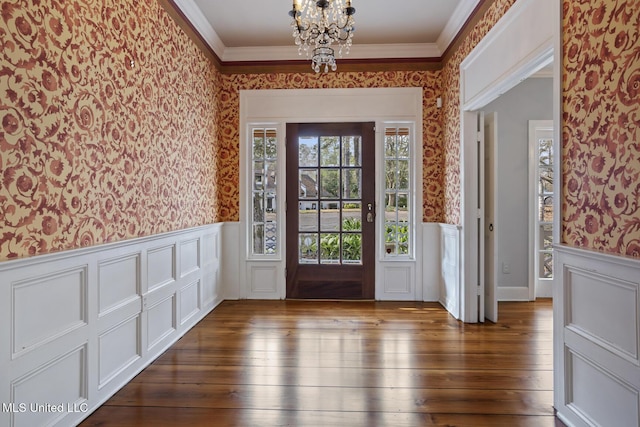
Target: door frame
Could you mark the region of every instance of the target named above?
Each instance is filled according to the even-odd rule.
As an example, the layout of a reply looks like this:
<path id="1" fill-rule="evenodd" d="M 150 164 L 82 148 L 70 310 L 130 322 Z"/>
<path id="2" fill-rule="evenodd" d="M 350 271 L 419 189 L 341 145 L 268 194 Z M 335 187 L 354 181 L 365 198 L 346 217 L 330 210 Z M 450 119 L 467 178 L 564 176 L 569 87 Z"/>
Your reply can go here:
<path id="1" fill-rule="evenodd" d="M 461 288 L 460 321 L 475 323 L 479 321 L 478 295 L 485 292 L 478 279 L 479 246 L 478 241 L 477 218 L 485 214 L 477 209 L 479 193 L 474 190 L 478 164 L 477 139 L 477 111 L 531 75 L 549 65 L 554 64 L 553 78 L 554 82 L 554 139 L 558 145 L 559 138 L 558 125 L 560 118 L 561 84 L 560 71 L 561 66 L 560 7 L 554 0 L 522 0 L 514 3 L 508 11 L 460 64 L 460 193 L 460 219 L 462 227 L 461 247 L 460 284 Z M 559 228 L 559 208 L 554 213 L 554 234 Z M 556 176 L 557 186 L 561 180 Z"/>
<path id="2" fill-rule="evenodd" d="M 376 200 L 380 204 L 383 181 L 380 160 L 382 156 L 383 128 L 386 123 L 410 124 L 414 134 L 412 190 L 414 229 L 414 255 L 411 259 L 393 260 L 385 259 L 379 233 L 376 234 L 375 300 L 422 300 L 425 294 L 433 294 L 431 287 L 435 286 L 432 281 L 423 281 L 422 258 L 422 206 L 423 122 L 422 87 L 404 88 L 305 89 L 240 90 L 240 221 L 235 225 L 231 222 L 229 228 L 238 234 L 237 262 L 234 266 L 238 273 L 237 278 L 230 283 L 228 292 L 231 298 L 284 299 L 286 294 L 284 232 L 287 220 L 282 219 L 277 232 L 281 250 L 277 255 L 263 258 L 251 257 L 248 248 L 249 234 L 247 230 L 250 201 L 249 197 L 248 154 L 246 143 L 250 126 L 255 124 L 266 125 L 278 129 L 278 153 L 285 153 L 285 123 L 326 122 L 376 122 Z M 279 186 L 286 180 L 284 160 L 278 164 Z M 282 216 L 285 211 L 285 197 L 278 197 L 278 209 Z M 381 215 L 376 216 L 376 230 L 382 230 Z M 279 194 L 285 194 L 283 187 L 278 189 Z M 230 247 L 231 255 L 236 251 Z"/>

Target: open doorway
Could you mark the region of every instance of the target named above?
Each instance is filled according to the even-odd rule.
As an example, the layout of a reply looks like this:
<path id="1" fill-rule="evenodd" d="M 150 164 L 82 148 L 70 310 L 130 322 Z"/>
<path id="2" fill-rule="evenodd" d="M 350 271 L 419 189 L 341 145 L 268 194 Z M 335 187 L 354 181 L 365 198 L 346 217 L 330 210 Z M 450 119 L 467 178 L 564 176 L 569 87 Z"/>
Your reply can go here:
<path id="1" fill-rule="evenodd" d="M 532 261 L 536 255 L 543 257 L 540 263 L 549 258 L 553 207 L 552 171 L 547 164 L 542 172 L 552 181 L 540 192 L 538 186 L 533 190 L 532 174 L 538 173 L 539 165 L 532 159 L 541 157 L 536 155 L 530 142 L 530 122 L 545 121 L 546 125 L 544 138 L 548 147 L 546 155 L 551 155 L 552 129 L 553 82 L 549 71 L 545 71 L 523 81 L 482 108 L 485 118 L 485 187 L 484 197 L 485 219 L 485 294 L 487 299 L 494 290 L 497 301 L 521 301 L 534 300 L 539 283 L 538 264 Z M 548 229 L 546 244 L 537 249 L 534 225 Z M 540 207 L 539 200 L 543 200 L 547 205 Z M 537 295 L 552 296 L 547 291 Z M 485 309 L 485 315 L 488 319 L 493 320 L 489 315 Z M 539 224 L 539 218 L 545 221 Z"/>

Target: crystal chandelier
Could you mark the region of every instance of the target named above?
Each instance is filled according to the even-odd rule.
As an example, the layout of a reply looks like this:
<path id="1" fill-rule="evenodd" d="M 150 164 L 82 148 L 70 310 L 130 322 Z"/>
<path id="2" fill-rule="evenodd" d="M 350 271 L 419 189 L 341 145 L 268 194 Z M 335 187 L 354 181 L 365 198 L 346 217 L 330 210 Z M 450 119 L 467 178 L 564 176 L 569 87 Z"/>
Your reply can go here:
<path id="1" fill-rule="evenodd" d="M 352 38 L 354 30 L 354 20 L 355 8 L 351 6 L 351 0 L 339 0 L 294 0 L 293 8 L 289 13 L 292 19 L 293 34 L 300 56 L 304 50 L 306 56 L 312 60 L 312 69 L 318 73 L 324 65 L 324 72 L 328 72 L 330 67 L 334 72 L 337 68 L 335 53 L 332 44 L 337 45 L 339 58 L 343 51 L 348 54 L 352 43 Z"/>

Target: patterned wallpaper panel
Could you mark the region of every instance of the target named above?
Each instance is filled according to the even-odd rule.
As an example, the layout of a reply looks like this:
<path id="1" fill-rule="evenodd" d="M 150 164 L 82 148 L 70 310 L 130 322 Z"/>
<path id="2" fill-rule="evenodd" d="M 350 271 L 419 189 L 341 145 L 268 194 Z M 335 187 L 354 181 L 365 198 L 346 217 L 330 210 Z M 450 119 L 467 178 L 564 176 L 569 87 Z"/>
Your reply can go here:
<path id="1" fill-rule="evenodd" d="M 155 0 L 3 0 L 0 4 L 0 194 L 0 260 L 86 246 L 174 230 L 214 222 L 217 214 L 216 153 L 217 116 L 216 93 L 219 76 L 211 64 Z"/>
<path id="2" fill-rule="evenodd" d="M 424 202 L 423 209 L 423 222 L 443 222 L 443 172 L 441 110 L 436 108 L 436 98 L 441 95 L 441 87 L 440 72 L 427 71 L 411 72 L 399 71 L 397 72 L 358 72 L 317 74 L 307 73 L 294 73 L 239 75 L 223 75 L 220 97 L 221 106 L 220 131 L 220 153 L 218 166 L 219 174 L 218 179 L 221 183 L 219 205 L 220 221 L 239 221 L 239 146 L 240 142 L 239 125 L 239 90 L 264 89 L 340 88 L 405 87 L 423 87 L 423 156 L 424 160 L 423 179 Z"/>
<path id="3" fill-rule="evenodd" d="M 636 257 L 640 257 L 640 0 L 621 1 L 605 0 L 564 0 L 563 5 L 563 123 L 562 127 L 563 149 L 563 219 L 562 240 L 569 245 Z"/>
<path id="4" fill-rule="evenodd" d="M 460 64 L 480 41 L 507 11 L 516 0 L 495 0 L 488 10 L 444 65 L 442 76 L 442 84 L 444 89 L 443 104 L 444 115 L 443 120 L 444 150 L 444 192 L 445 196 L 444 211 L 444 222 L 451 224 L 461 224 L 461 218 L 460 144 Z"/>

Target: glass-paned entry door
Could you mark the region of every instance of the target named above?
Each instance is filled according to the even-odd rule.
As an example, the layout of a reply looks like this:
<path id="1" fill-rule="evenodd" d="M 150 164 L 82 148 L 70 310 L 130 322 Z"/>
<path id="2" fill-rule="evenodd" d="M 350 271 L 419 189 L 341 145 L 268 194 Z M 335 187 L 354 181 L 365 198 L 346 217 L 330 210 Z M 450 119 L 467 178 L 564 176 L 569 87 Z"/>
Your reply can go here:
<path id="1" fill-rule="evenodd" d="M 289 124 L 287 128 L 287 297 L 332 298 L 372 298 L 373 283 L 368 283 L 374 275 L 365 269 L 366 263 L 373 262 L 374 244 L 374 161 L 375 157 L 373 124 L 348 123 L 344 124 Z"/>

